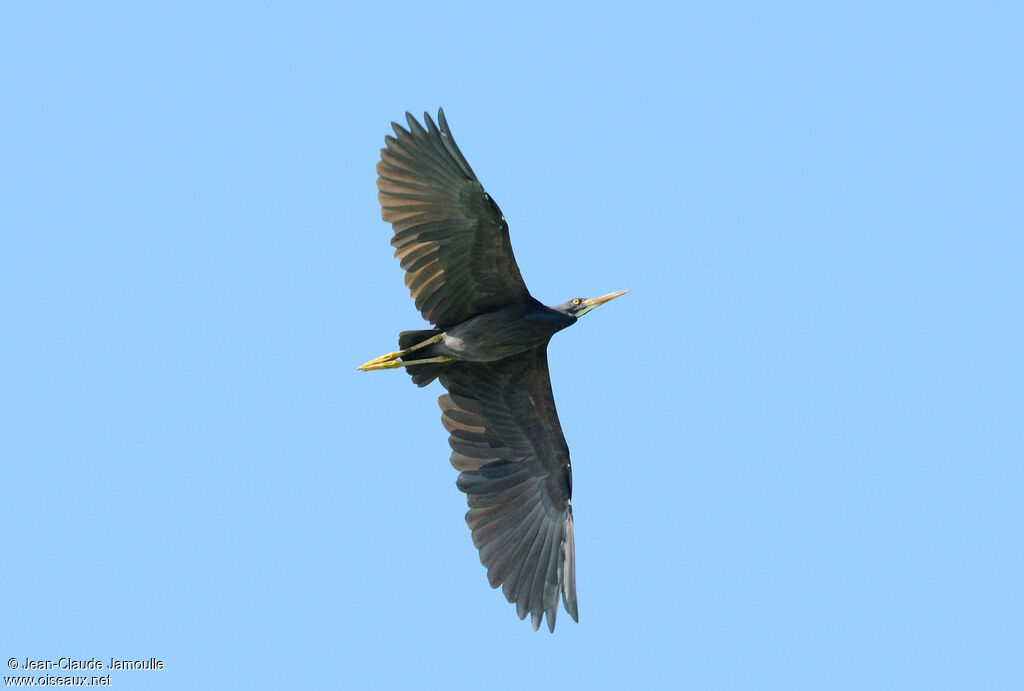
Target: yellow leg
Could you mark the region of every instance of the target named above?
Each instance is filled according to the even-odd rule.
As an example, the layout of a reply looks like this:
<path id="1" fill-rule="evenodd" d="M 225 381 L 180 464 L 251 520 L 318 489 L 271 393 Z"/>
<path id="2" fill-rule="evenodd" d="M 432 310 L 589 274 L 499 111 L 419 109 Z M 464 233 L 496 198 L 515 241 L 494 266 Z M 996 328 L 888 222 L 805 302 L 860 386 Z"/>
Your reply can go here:
<path id="1" fill-rule="evenodd" d="M 438 356 L 436 357 L 421 360 L 403 361 L 395 359 L 386 361 L 371 361 L 359 367 L 358 370 L 367 371 L 385 369 L 390 369 L 424 364 L 450 362 L 453 358 L 446 356 Z"/>
<path id="2" fill-rule="evenodd" d="M 441 341 L 444 335 L 443 332 L 422 342 L 405 349 L 385 354 L 366 363 L 358 369 L 382 369 L 380 368 L 369 368 L 368 366 L 397 360 L 401 357 L 409 353 Z M 393 367 L 398 367 L 398 364 Z"/>

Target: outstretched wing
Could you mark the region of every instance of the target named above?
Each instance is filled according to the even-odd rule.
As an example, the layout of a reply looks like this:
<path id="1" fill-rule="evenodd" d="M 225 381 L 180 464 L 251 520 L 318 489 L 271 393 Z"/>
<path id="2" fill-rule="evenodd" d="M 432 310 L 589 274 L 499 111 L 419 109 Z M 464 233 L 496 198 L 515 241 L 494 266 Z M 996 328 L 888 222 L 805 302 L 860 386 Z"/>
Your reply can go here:
<path id="1" fill-rule="evenodd" d="M 492 587 L 501 586 L 507 599 L 516 604 L 520 619 L 530 613 L 535 631 L 546 613 L 549 630 L 554 631 L 559 596 L 572 619 L 578 620 L 575 580 L 573 522 L 571 507 L 571 471 L 569 452 L 557 417 L 548 371 L 546 346 L 491 363 L 452 362 L 439 377 L 449 392 L 439 398 L 443 423 L 450 434 L 451 463 L 460 473 L 457 485 L 467 496 L 469 510 L 465 516 Z"/>
<path id="2" fill-rule="evenodd" d="M 406 273 L 405 281 L 423 317 L 440 328 L 446 328 L 483 312 L 531 299 L 514 257 L 505 220 L 499 208 L 485 191 L 456 145 L 443 112 L 438 110 L 439 129 L 425 113 L 426 129 L 407 112 L 409 131 L 392 122 L 396 137 L 388 136 L 377 166 L 379 197 L 383 219 L 393 225 L 395 254 Z"/>

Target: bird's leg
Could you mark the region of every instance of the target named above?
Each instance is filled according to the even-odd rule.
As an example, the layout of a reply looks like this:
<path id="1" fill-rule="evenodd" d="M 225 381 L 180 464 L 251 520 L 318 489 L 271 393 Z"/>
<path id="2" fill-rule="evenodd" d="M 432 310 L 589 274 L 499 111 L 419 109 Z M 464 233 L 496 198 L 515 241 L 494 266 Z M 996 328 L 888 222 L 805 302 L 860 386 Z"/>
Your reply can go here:
<path id="1" fill-rule="evenodd" d="M 370 368 L 367 366 L 394 361 L 409 353 L 441 341 L 444 336 L 444 332 L 417 344 L 401 350 L 385 354 L 366 363 L 358 369 Z"/>
<path id="2" fill-rule="evenodd" d="M 396 359 L 385 361 L 371 361 L 359 367 L 358 369 L 364 371 L 395 368 L 434 363 L 450 362 L 454 359 L 444 355 L 420 360 L 403 361 Z M 411 350 L 420 347 L 415 345 Z"/>

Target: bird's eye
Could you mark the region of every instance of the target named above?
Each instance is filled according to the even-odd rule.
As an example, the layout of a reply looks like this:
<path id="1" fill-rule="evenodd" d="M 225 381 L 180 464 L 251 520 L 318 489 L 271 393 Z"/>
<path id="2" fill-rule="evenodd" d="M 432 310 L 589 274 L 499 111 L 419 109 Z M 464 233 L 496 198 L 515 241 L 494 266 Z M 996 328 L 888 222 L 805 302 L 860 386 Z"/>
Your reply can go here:
<path id="1" fill-rule="evenodd" d="M 573 298 L 573 305 L 575 306 L 579 306 L 582 302 L 583 301 L 579 298 L 575 298 L 574 300 Z"/>

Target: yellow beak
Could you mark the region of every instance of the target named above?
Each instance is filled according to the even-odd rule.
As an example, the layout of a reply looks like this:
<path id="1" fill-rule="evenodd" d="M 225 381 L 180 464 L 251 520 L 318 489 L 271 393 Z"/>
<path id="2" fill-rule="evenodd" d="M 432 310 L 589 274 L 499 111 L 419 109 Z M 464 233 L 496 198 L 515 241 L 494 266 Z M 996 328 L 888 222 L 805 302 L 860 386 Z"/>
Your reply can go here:
<path id="1" fill-rule="evenodd" d="M 592 308 L 599 306 L 614 299 L 623 295 L 629 291 L 628 289 L 608 294 L 600 297 L 585 299 L 582 305 Z"/>

